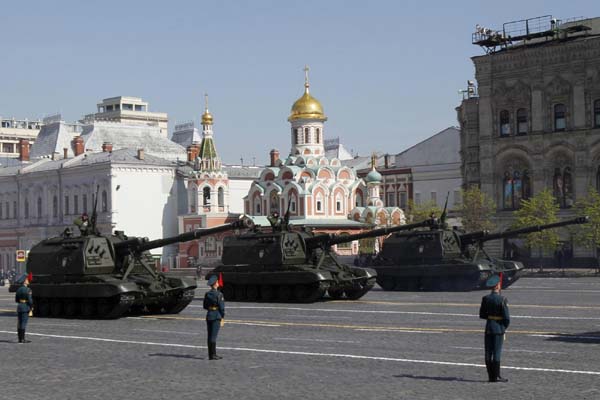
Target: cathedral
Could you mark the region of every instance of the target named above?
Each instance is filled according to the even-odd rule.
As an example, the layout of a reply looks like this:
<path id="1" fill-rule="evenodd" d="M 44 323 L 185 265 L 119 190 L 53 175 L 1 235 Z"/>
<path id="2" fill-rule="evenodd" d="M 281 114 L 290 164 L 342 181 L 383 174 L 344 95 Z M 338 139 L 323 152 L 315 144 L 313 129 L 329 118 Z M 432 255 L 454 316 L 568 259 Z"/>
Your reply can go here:
<path id="1" fill-rule="evenodd" d="M 320 102 L 311 95 L 307 68 L 305 68 L 304 94 L 293 104 L 288 120 L 290 124 L 291 148 L 287 159 L 280 158 L 278 149 L 270 150 L 270 162 L 252 183 L 244 200 L 244 213 L 254 218 L 257 223 L 269 226 L 266 217 L 276 212 L 283 216 L 288 211 L 291 225 L 297 227 L 307 227 L 319 232 L 338 234 L 356 233 L 377 225 L 396 225 L 405 223 L 404 213 L 399 207 L 385 207 L 380 197 L 381 174 L 375 170 L 375 162 L 365 179 L 359 178 L 353 168 L 342 165 L 340 159 L 327 157 L 325 153 L 324 124 L 327 119 Z M 229 181 L 216 150 L 212 129 L 213 117 L 207 106 L 202 117 L 202 142 L 188 146 L 188 167 L 179 169 L 187 191 L 188 207 L 180 218 L 180 232 L 209 227 L 234 221 L 239 215 L 229 211 Z M 218 262 L 222 254 L 222 240 L 229 232 L 180 245 L 178 260 L 180 267 L 198 263 L 207 266 Z M 334 250 L 341 255 L 357 255 L 360 243 L 356 242 L 338 245 Z"/>

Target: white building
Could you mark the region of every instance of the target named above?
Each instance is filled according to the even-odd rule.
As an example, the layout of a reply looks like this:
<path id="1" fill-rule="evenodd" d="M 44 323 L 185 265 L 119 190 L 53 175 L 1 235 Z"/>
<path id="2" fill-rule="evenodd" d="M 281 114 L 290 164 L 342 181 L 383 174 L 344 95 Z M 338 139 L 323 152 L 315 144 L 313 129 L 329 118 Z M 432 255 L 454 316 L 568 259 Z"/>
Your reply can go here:
<path id="1" fill-rule="evenodd" d="M 47 158 L 17 166 L 0 169 L 0 267 L 11 267 L 15 265 L 15 251 L 19 249 L 28 250 L 36 243 L 48 237 L 57 236 L 68 226 L 74 228 L 73 220 L 84 212 L 91 213 L 98 187 L 98 225 L 101 232 L 109 235 L 114 229 L 123 230 L 127 235 L 147 237 L 154 239 L 177 234 L 177 206 L 175 173 L 177 165 L 173 162 L 145 154 L 143 150 L 123 149 L 112 151 L 106 150 L 98 153 L 84 152 L 74 157 L 54 160 Z M 170 262 L 175 249 L 163 248 L 154 251 L 163 254 L 164 261 Z"/>

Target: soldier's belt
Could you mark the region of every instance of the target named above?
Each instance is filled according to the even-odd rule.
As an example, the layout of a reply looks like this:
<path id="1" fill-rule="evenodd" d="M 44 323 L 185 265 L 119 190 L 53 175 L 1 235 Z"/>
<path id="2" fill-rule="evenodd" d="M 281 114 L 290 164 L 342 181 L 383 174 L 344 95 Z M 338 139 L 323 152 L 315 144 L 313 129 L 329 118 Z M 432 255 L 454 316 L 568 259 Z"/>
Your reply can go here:
<path id="1" fill-rule="evenodd" d="M 26 303 L 29 301 L 25 300 L 19 300 L 20 303 Z"/>
<path id="2" fill-rule="evenodd" d="M 215 311 L 219 310 L 219 307 L 217 306 L 211 306 L 207 309 L 210 311 Z"/>
<path id="3" fill-rule="evenodd" d="M 488 316 L 487 319 L 489 320 L 500 321 L 504 319 L 503 317 L 499 316 Z"/>

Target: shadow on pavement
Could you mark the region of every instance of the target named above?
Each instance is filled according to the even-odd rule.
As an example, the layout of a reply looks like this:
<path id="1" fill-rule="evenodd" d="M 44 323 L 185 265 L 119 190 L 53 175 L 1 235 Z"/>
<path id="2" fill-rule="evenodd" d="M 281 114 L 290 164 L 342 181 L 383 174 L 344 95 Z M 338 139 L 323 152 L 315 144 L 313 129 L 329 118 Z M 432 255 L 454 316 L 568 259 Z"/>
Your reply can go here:
<path id="1" fill-rule="evenodd" d="M 600 330 L 595 332 L 587 332 L 575 334 L 567 335 L 559 335 L 546 338 L 547 341 L 553 341 L 571 343 L 591 343 L 596 344 L 600 343 Z"/>
<path id="2" fill-rule="evenodd" d="M 0 343 L 8 343 L 15 344 L 18 342 L 15 340 L 0 340 Z"/>
<path id="3" fill-rule="evenodd" d="M 175 358 L 192 359 L 202 360 L 205 358 L 191 355 L 179 354 L 157 353 L 152 353 L 154 354 L 149 354 L 149 356 L 154 357 L 171 357 Z"/>
<path id="4" fill-rule="evenodd" d="M 483 382 L 487 382 L 487 380 L 473 380 L 456 377 L 448 377 L 426 376 L 422 376 L 407 374 L 401 375 L 394 375 L 395 378 L 407 378 L 421 380 L 447 381 L 450 382 L 454 381 L 457 382 L 476 382 L 478 383 Z"/>

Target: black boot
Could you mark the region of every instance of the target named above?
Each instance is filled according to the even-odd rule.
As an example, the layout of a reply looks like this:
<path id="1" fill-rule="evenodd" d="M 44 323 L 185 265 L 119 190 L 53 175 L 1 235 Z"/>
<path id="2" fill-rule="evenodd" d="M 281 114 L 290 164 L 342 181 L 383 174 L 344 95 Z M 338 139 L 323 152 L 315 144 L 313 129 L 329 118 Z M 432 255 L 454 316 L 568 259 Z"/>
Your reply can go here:
<path id="1" fill-rule="evenodd" d="M 212 342 L 213 350 L 213 355 L 214 359 L 219 360 L 223 358 L 219 356 L 216 353 L 216 342 L 214 342 L 213 344 Z"/>
<path id="2" fill-rule="evenodd" d="M 18 341 L 19 343 L 23 343 L 24 338 L 24 334 L 22 329 L 18 329 Z"/>
<path id="3" fill-rule="evenodd" d="M 486 361 L 486 368 L 488 375 L 489 382 L 495 382 L 494 376 L 495 378 L 494 369 L 494 368 L 491 361 Z"/>
<path id="4" fill-rule="evenodd" d="M 495 372 L 496 380 L 499 382 L 508 382 L 508 379 L 502 378 L 500 375 L 500 362 L 495 362 Z"/>
<path id="5" fill-rule="evenodd" d="M 22 331 L 22 343 L 30 343 L 31 341 L 26 339 L 26 330 L 24 329 L 20 330 Z"/>
<path id="6" fill-rule="evenodd" d="M 208 351 L 209 359 L 209 360 L 213 360 L 214 358 L 213 350 L 211 342 L 207 342 Z"/>

